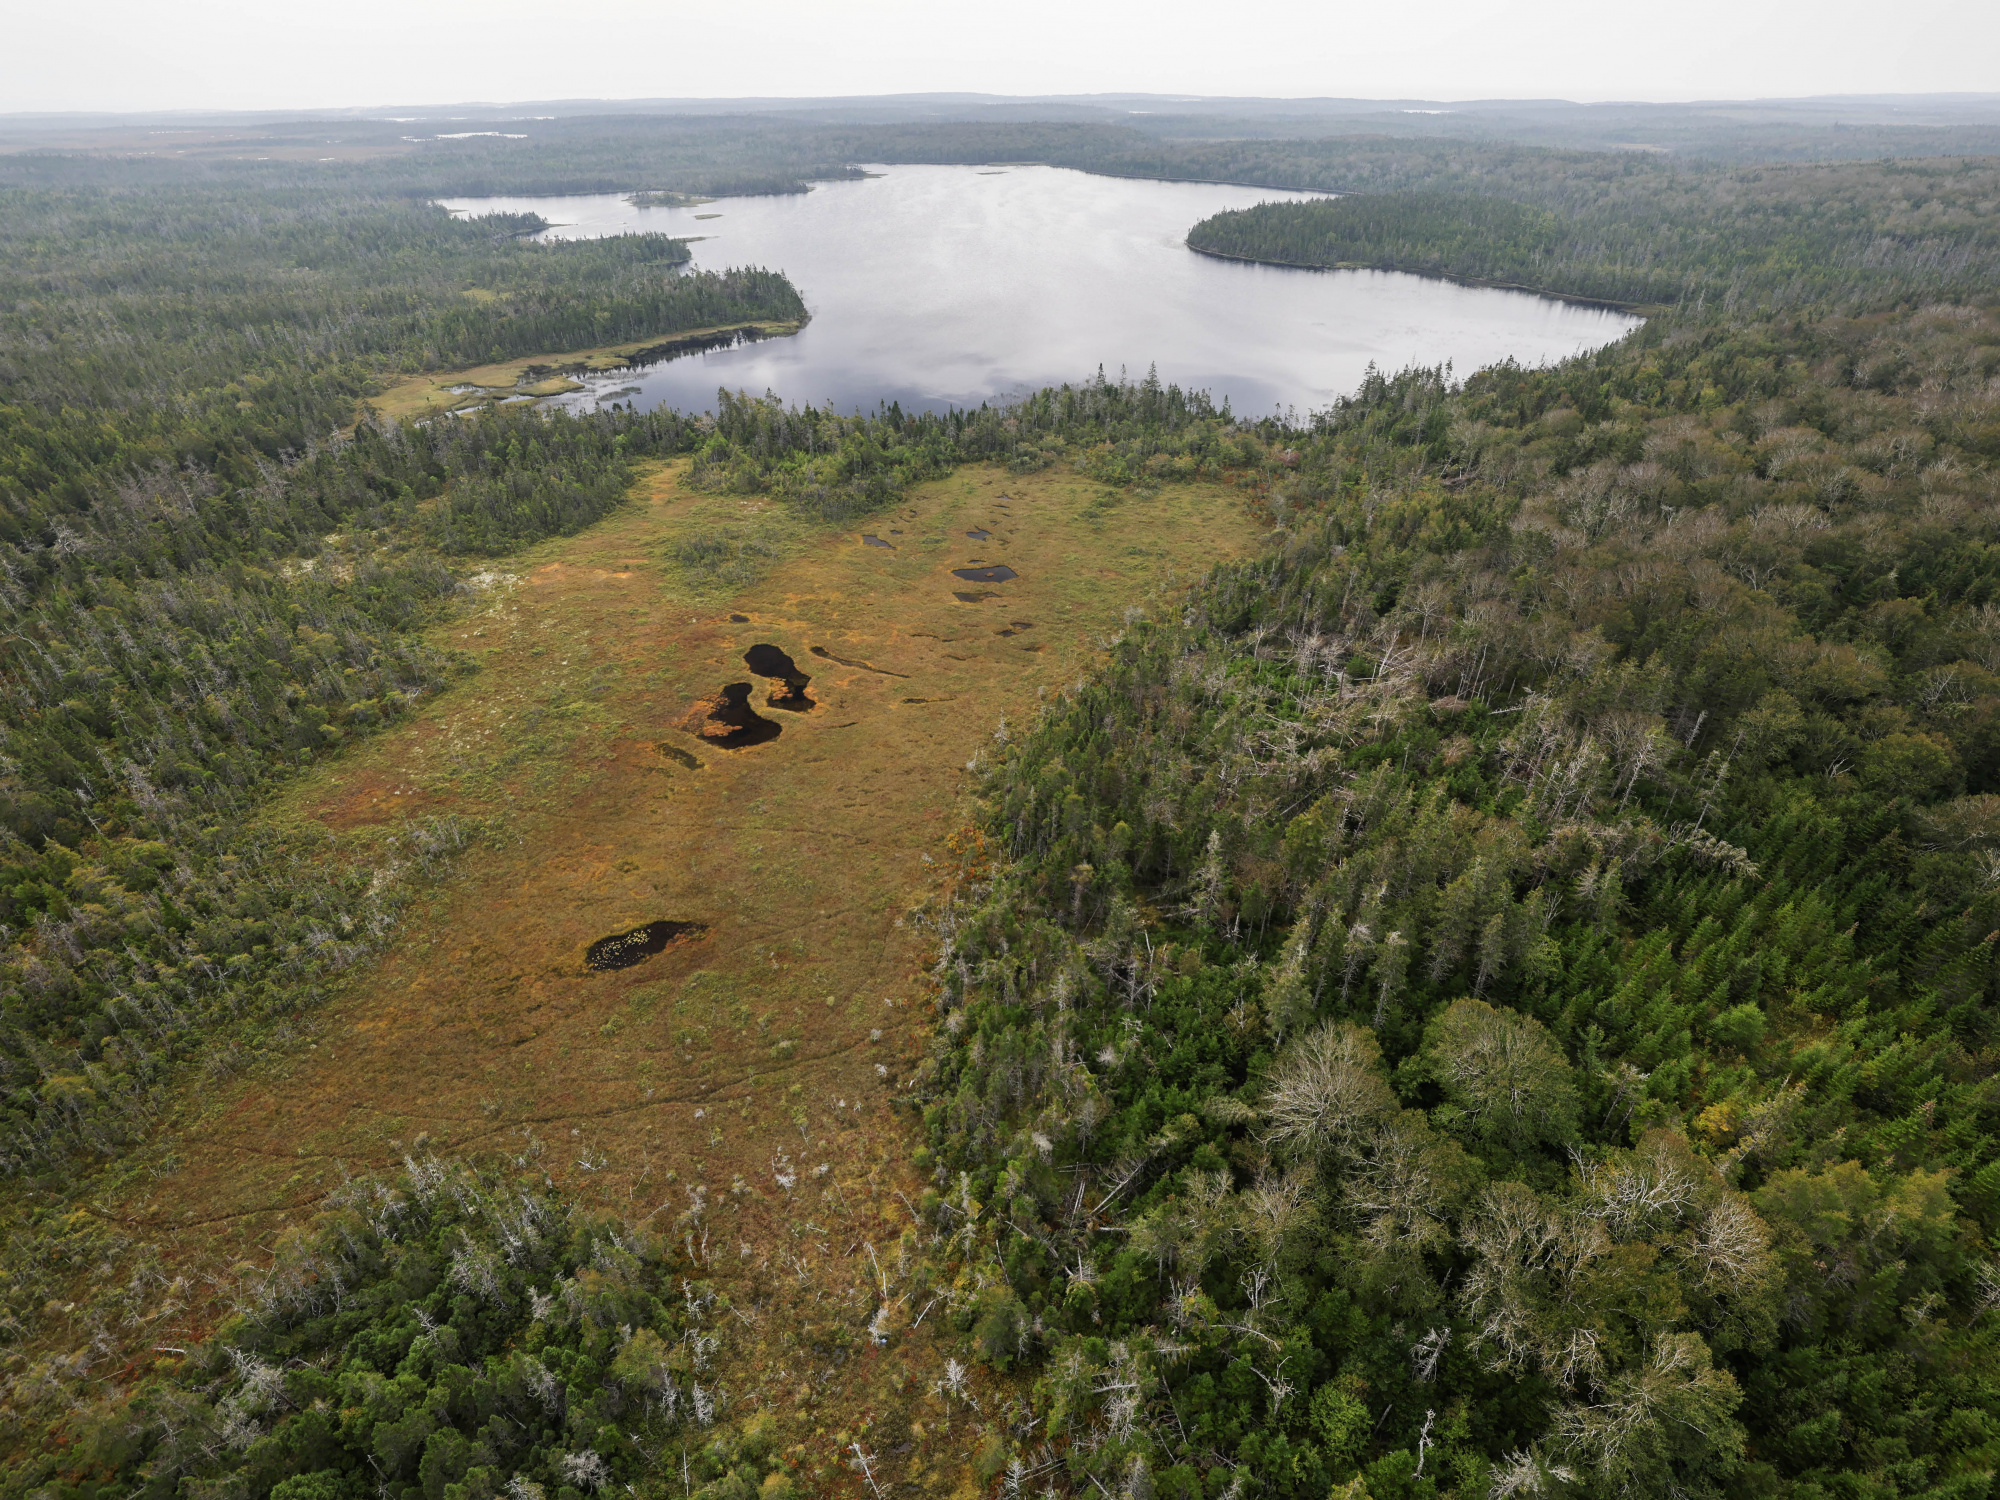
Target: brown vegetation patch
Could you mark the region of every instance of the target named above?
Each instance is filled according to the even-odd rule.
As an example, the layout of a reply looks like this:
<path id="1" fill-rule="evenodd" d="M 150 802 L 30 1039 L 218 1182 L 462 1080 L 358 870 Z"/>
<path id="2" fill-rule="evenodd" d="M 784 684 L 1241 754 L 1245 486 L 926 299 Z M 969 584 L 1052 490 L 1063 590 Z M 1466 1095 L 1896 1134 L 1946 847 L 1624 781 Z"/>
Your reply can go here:
<path id="1" fill-rule="evenodd" d="M 876 666 L 862 659 L 842 657 L 831 652 L 822 646 L 812 646 L 810 651 L 812 655 L 839 665 L 852 667 L 890 677 L 905 677 L 909 674 L 895 672 Z"/>
<path id="2" fill-rule="evenodd" d="M 391 1168 L 413 1149 L 523 1159 L 587 1200 L 670 1223 L 706 1193 L 713 1276 L 744 1314 L 731 1344 L 730 1389 L 799 1430 L 926 1422 L 904 1473 L 880 1475 L 886 1493 L 950 1493 L 964 1456 L 959 1428 L 941 1438 L 928 1405 L 943 1353 L 929 1349 L 938 1315 L 875 1350 L 864 1329 L 876 1309 L 868 1247 L 889 1261 L 929 1180 L 910 1163 L 918 1127 L 898 1109 L 930 1032 L 924 930 L 906 915 L 953 863 L 965 764 L 987 746 L 997 720 L 1031 717 L 1041 693 L 1075 679 L 1142 593 L 1090 577 L 1094 562 L 1146 546 L 1153 581 L 1168 588 L 1252 547 L 1257 531 L 1233 490 L 1175 485 L 1093 517 L 1094 487 L 1071 476 L 968 470 L 917 490 L 909 504 L 926 536 L 964 529 L 1006 481 L 1032 527 L 1010 595 L 1050 647 L 1034 657 L 985 631 L 967 639 L 924 549 L 870 553 L 808 534 L 740 598 L 698 606 L 677 595 L 662 558 L 703 498 L 663 469 L 643 480 L 633 502 L 584 535 L 539 545 L 508 564 L 529 583 L 437 632 L 478 670 L 392 728 L 299 779 L 271 817 L 332 828 L 347 851 L 396 833 L 394 794 L 484 829 L 454 881 L 409 917 L 395 947 L 299 1024 L 311 1033 L 282 1061 L 192 1084 L 120 1185 L 91 1189 L 104 1214 L 197 1279 L 252 1259 L 351 1172 Z M 757 619 L 766 640 L 819 640 L 812 692 L 820 706 L 755 755 L 702 755 L 704 739 L 672 740 L 687 705 L 741 666 L 730 610 Z M 591 971 L 578 960 L 591 943 L 658 912 L 707 927 L 622 970 Z M 967 699 L 961 713 L 907 713 L 904 696 Z M 773 1176 L 781 1152 L 798 1174 L 789 1190 Z"/>

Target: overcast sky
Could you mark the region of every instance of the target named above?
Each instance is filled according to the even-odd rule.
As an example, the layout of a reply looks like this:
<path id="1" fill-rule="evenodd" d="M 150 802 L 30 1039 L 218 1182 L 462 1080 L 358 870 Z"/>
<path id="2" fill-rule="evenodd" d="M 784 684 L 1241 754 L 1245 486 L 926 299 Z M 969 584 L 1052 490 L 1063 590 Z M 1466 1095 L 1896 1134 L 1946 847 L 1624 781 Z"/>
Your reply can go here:
<path id="1" fill-rule="evenodd" d="M 597 0 L 581 5 L 535 0 L 151 0 L 4 0 L 0 111 L 294 108 L 548 99 L 861 94 L 953 90 L 1011 93 L 1126 91 L 1383 98 L 1543 97 L 1670 100 L 1847 93 L 2000 91 L 2000 3 L 1988 0 L 1696 0 L 1638 5 L 1606 0 L 1367 0 L 1200 0 L 1013 0 L 979 5 L 936 0 L 714 0 Z"/>

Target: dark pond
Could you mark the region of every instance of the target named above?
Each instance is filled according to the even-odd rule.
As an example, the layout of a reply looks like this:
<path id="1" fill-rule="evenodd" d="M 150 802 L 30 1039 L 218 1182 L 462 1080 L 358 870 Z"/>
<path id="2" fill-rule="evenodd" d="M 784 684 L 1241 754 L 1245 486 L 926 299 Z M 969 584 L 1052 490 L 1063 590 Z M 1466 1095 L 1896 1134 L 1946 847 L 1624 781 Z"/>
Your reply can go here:
<path id="1" fill-rule="evenodd" d="M 754 674 L 778 681 L 767 699 L 768 706 L 796 712 L 809 711 L 817 706 L 806 690 L 812 678 L 800 671 L 792 658 L 777 646 L 761 643 L 750 647 L 742 659 Z"/>
<path id="2" fill-rule="evenodd" d="M 966 567 L 952 570 L 953 576 L 970 582 L 989 583 L 1011 581 L 1019 576 L 1013 569 L 1003 564 L 980 567 Z"/>
<path id="3" fill-rule="evenodd" d="M 633 966 L 662 951 L 676 939 L 685 936 L 698 936 L 707 930 L 703 923 L 658 920 L 624 932 L 599 939 L 590 945 L 585 956 L 586 968 L 596 971 L 618 970 Z"/>
<path id="4" fill-rule="evenodd" d="M 738 749 L 775 740 L 782 732 L 782 726 L 757 714 L 750 704 L 752 683 L 740 682 L 725 685 L 715 695 L 697 702 L 680 727 L 710 745 L 725 749 Z"/>

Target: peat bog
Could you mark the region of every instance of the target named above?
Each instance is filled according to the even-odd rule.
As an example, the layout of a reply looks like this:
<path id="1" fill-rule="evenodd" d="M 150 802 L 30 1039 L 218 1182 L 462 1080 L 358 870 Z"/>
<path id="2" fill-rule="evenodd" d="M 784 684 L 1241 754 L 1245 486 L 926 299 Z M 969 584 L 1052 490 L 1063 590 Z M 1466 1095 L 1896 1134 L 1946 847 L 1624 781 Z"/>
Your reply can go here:
<path id="1" fill-rule="evenodd" d="M 897 672 L 876 666 L 864 660 L 839 656 L 822 646 L 814 646 L 809 649 L 814 656 L 840 665 L 867 671 L 883 676 L 905 678 L 911 674 Z"/>
<path id="2" fill-rule="evenodd" d="M 1253 549 L 1263 525 L 1232 486 L 1172 483 L 1100 515 L 1094 484 L 1063 471 L 1022 477 L 981 465 L 914 487 L 911 536 L 959 535 L 1007 488 L 1028 525 L 1013 544 L 1023 575 L 991 618 L 965 619 L 934 554 L 861 552 L 851 532 L 798 528 L 766 571 L 730 598 L 693 597 L 667 559 L 681 542 L 713 530 L 713 501 L 677 464 L 643 468 L 630 501 L 581 533 L 540 543 L 509 561 L 522 580 L 499 613 L 441 619 L 431 638 L 478 661 L 480 673 L 414 705 L 411 716 L 297 776 L 267 815 L 278 830 L 333 831 L 341 858 L 369 862 L 410 812 L 494 819 L 410 934 L 348 973 L 316 1017 L 313 1045 L 188 1091 L 158 1125 L 137 1172 L 92 1192 L 121 1223 L 152 1226 L 171 1274 L 210 1275 L 252 1258 L 343 1186 L 343 1164 L 391 1172 L 421 1135 L 444 1155 L 486 1150 L 498 1133 L 532 1131 L 556 1186 L 594 1208 L 659 1203 L 664 1163 L 679 1173 L 668 1221 L 703 1190 L 729 1235 L 709 1274 L 733 1304 L 763 1319 L 719 1354 L 717 1375 L 795 1436 L 925 1425 L 880 1484 L 886 1497 L 952 1495 L 964 1460 L 956 1411 L 947 1435 L 937 1399 L 892 1379 L 930 1351 L 941 1305 L 897 1349 L 849 1359 L 802 1403 L 794 1331 L 824 1327 L 851 1296 L 859 1330 L 879 1288 L 864 1242 L 892 1251 L 927 1180 L 907 1164 L 918 1132 L 904 1098 L 931 1033 L 928 937 L 900 917 L 942 887 L 968 789 L 963 765 L 987 745 L 998 718 L 1021 723 L 1052 689 L 1084 672 L 1127 609 Z M 812 668 L 821 714 L 785 716 L 756 701 L 767 685 L 740 661 L 752 642 L 775 643 Z M 583 960 L 593 941 L 666 916 L 709 924 L 626 970 L 594 971 Z M 719 684 L 741 678 L 741 706 L 784 721 L 783 751 L 725 755 L 738 728 Z M 767 1175 L 777 1151 L 801 1151 L 800 1113 L 826 1174 L 781 1194 Z M 1012 617 L 1036 620 L 1044 654 L 992 634 Z M 56 1320 L 65 1351 L 95 1338 L 79 1307 Z M 138 1360 L 172 1336 L 151 1326 L 127 1336 Z M 809 1289 L 779 1269 L 782 1252 L 811 1268 Z"/>

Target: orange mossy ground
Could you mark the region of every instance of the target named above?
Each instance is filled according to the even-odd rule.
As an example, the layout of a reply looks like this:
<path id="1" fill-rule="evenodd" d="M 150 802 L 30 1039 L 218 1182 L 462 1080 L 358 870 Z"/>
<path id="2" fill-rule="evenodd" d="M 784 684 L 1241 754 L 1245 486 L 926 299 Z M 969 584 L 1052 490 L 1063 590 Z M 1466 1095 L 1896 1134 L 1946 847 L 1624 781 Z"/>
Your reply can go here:
<path id="1" fill-rule="evenodd" d="M 690 604 L 671 559 L 675 542 L 717 508 L 765 505 L 697 494 L 661 467 L 611 519 L 495 565 L 482 600 L 438 632 L 479 668 L 400 724 L 290 786 L 270 817 L 331 828 L 345 857 L 395 858 L 388 841 L 411 815 L 457 814 L 479 830 L 472 850 L 390 949 L 309 1020 L 312 1041 L 238 1079 L 192 1085 L 115 1197 L 95 1201 L 127 1233 L 170 1244 L 178 1267 L 212 1271 L 259 1257 L 347 1174 L 390 1168 L 408 1151 L 524 1157 L 582 1198 L 672 1223 L 703 1188 L 712 1272 L 744 1313 L 728 1353 L 731 1390 L 778 1413 L 791 1441 L 829 1442 L 873 1415 L 883 1481 L 946 1492 L 959 1481 L 968 1427 L 937 1431 L 935 1323 L 833 1360 L 824 1352 L 865 1324 L 923 1187 L 914 1114 L 896 1108 L 930 1035 L 925 934 L 905 917 L 957 870 L 966 844 L 968 761 L 1089 666 L 1129 610 L 1253 546 L 1259 529 L 1238 490 L 1193 485 L 1117 495 L 1075 476 L 965 469 L 864 524 L 893 548 L 800 528 L 764 577 L 724 603 Z M 777 740 L 731 752 L 677 729 L 696 700 L 748 679 L 756 712 L 783 725 Z M 661 919 L 706 925 L 629 969 L 592 973 L 582 960 L 591 941 Z M 755 643 L 777 645 L 810 677 L 810 713 L 768 706 L 781 683 L 749 673 L 742 656 Z M 1015 581 L 974 585 L 950 574 L 975 562 L 1013 567 Z"/>

